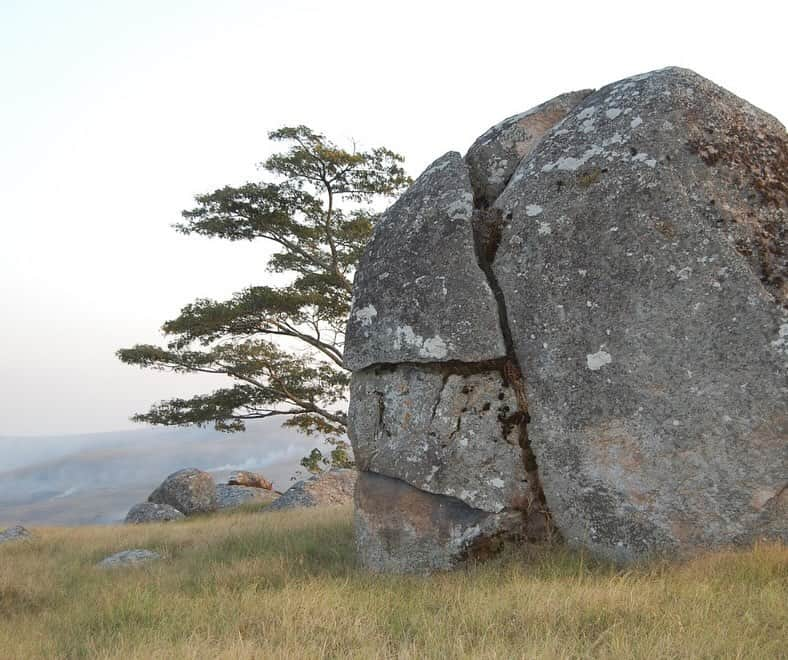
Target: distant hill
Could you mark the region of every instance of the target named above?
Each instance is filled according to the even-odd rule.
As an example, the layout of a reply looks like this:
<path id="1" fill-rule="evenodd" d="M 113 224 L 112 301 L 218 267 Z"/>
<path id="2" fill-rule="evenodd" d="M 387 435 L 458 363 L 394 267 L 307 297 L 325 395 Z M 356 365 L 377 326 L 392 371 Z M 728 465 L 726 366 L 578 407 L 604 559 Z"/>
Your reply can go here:
<path id="1" fill-rule="evenodd" d="M 0 526 L 18 524 L 41 525 L 70 525 L 105 524 L 121 520 L 133 504 L 144 499 L 170 472 L 185 467 L 195 467 L 209 471 L 220 481 L 233 469 L 261 470 L 279 490 L 287 489 L 298 468 L 300 458 L 319 442 L 282 426 L 280 420 L 261 420 L 250 424 L 246 433 L 223 434 L 210 429 L 154 428 L 95 434 L 37 437 L 0 437 Z"/>

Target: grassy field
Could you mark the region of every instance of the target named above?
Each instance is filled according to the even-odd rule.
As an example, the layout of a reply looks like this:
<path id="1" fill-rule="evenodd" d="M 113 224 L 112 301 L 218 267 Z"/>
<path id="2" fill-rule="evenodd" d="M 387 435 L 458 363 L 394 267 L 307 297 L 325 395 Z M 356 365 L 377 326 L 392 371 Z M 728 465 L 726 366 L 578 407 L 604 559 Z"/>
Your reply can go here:
<path id="1" fill-rule="evenodd" d="M 334 509 L 260 515 L 250 511 L 165 525 L 39 529 L 33 542 L 0 545 L 0 658 L 293 658 L 297 657 L 438 658 L 764 658 L 788 657 L 788 548 L 763 545 L 746 552 L 719 553 L 678 565 L 655 564 L 622 571 L 559 548 L 511 552 L 483 565 L 426 578 L 367 575 L 354 565 L 350 509 Z M 93 564 L 114 551 L 137 547 L 158 550 L 166 559 L 143 567 L 108 571 L 96 569 Z"/>

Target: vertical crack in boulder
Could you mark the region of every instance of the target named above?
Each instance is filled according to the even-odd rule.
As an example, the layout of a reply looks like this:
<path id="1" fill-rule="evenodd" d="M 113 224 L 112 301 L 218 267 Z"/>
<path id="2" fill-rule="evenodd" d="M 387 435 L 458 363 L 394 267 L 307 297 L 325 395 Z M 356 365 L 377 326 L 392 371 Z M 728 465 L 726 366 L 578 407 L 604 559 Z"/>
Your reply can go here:
<path id="1" fill-rule="evenodd" d="M 530 540 L 544 540 L 552 534 L 551 516 L 547 507 L 535 455 L 530 445 L 528 434 L 528 425 L 530 421 L 529 408 L 523 371 L 516 354 L 504 295 L 492 267 L 503 231 L 504 219 L 501 209 L 482 205 L 474 210 L 472 221 L 475 250 L 478 265 L 484 273 L 496 301 L 499 321 L 506 351 L 502 372 L 504 382 L 515 394 L 517 409 L 513 414 L 501 419 L 505 426 L 504 437 L 508 436 L 506 426 L 516 426 L 529 487 L 529 496 L 523 507 L 525 518 L 525 535 Z"/>
<path id="2" fill-rule="evenodd" d="M 672 68 L 631 77 L 598 90 L 568 93 L 494 125 L 475 141 L 464 158 L 452 151 L 435 161 L 382 217 L 358 268 L 345 345 L 345 364 L 352 372 L 348 430 L 360 472 L 356 494 L 355 531 L 362 565 L 379 571 L 430 572 L 495 553 L 504 539 L 543 540 L 558 530 L 566 542 L 619 562 L 767 538 L 786 539 L 785 442 L 784 364 L 788 348 L 788 317 L 777 303 L 785 301 L 785 129 L 776 120 L 691 72 Z"/>

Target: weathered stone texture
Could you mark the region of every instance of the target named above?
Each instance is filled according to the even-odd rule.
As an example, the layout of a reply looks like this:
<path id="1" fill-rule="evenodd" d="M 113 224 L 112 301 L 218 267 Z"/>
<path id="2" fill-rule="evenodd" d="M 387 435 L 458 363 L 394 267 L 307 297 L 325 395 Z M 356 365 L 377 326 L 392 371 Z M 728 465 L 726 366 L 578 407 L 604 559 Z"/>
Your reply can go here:
<path id="1" fill-rule="evenodd" d="M 507 220 L 493 268 L 506 302 L 514 343 L 527 381 L 531 420 L 529 432 L 549 507 L 559 529 L 569 541 L 618 560 L 747 542 L 763 535 L 786 539 L 785 487 L 788 482 L 788 411 L 785 376 L 788 321 L 784 311 L 788 164 L 786 130 L 773 118 L 690 71 L 673 68 L 641 75 L 610 85 L 587 97 L 525 158 L 495 205 Z"/>
<path id="2" fill-rule="evenodd" d="M 515 535 L 521 530 L 522 518 L 518 515 L 510 513 L 495 514 L 472 508 L 456 498 L 430 494 L 409 485 L 402 481 L 369 472 L 359 474 L 355 497 L 355 528 L 357 549 L 361 565 L 375 572 L 410 573 L 426 573 L 437 570 L 448 570 L 468 559 L 494 553 L 503 538 Z"/>
<path id="3" fill-rule="evenodd" d="M 148 499 L 149 502 L 170 505 L 185 515 L 215 511 L 218 507 L 215 481 L 211 475 L 195 468 L 187 468 L 176 472 L 168 476 L 157 489 L 152 492 Z"/>
<path id="4" fill-rule="evenodd" d="M 358 468 L 402 480 L 426 492 L 456 497 L 471 507 L 489 512 L 499 512 L 508 507 L 522 506 L 528 496 L 528 487 L 518 435 L 519 426 L 511 421 L 517 410 L 517 401 L 499 371 L 486 370 L 464 374 L 401 364 L 395 368 L 371 369 L 354 374 L 351 387 L 350 432 Z"/>
<path id="5" fill-rule="evenodd" d="M 482 207 L 491 206 L 503 190 L 522 159 L 528 155 L 550 129 L 564 118 L 574 106 L 591 93 L 592 89 L 563 94 L 524 112 L 508 118 L 490 128 L 474 142 L 464 158 L 469 170 L 476 205 Z"/>
<path id="6" fill-rule="evenodd" d="M 354 283 L 354 302 L 348 322 L 344 358 L 348 369 L 359 370 L 376 363 L 463 361 L 478 361 L 502 357 L 505 350 L 497 318 L 495 300 L 485 277 L 476 262 L 472 232 L 473 194 L 466 166 L 458 153 L 450 152 L 434 162 L 381 218 L 359 266 Z"/>
<path id="7" fill-rule="evenodd" d="M 145 502 L 134 505 L 129 511 L 124 522 L 128 524 L 137 524 L 153 522 L 164 522 L 180 520 L 184 519 L 184 514 L 172 506 L 166 504 L 162 504 L 151 502 Z"/>
<path id="8" fill-rule="evenodd" d="M 672 68 L 632 77 L 596 91 L 567 94 L 491 128 L 467 152 L 468 173 L 455 153 L 438 160 L 384 217 L 357 273 L 356 301 L 348 328 L 348 366 L 355 371 L 351 388 L 350 435 L 362 474 L 356 496 L 356 525 L 361 562 L 373 570 L 424 571 L 450 567 L 504 537 L 532 538 L 540 520 L 572 543 L 619 562 L 745 543 L 764 537 L 788 540 L 788 263 L 785 234 L 788 211 L 788 139 L 784 127 L 772 117 L 690 71 Z M 520 425 L 509 426 L 504 408 L 517 412 Z"/>
<path id="9" fill-rule="evenodd" d="M 278 499 L 279 495 L 271 490 L 263 488 L 231 484 L 218 484 L 216 487 L 217 501 L 219 509 L 229 509 L 238 507 L 245 504 L 263 504 L 270 503 Z"/>

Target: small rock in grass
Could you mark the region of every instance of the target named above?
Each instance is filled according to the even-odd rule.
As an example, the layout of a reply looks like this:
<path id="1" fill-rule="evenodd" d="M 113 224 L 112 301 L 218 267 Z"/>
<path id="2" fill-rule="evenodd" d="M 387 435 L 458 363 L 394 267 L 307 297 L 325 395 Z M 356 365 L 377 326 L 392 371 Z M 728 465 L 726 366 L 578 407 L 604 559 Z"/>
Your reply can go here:
<path id="1" fill-rule="evenodd" d="M 138 565 L 147 562 L 161 559 L 161 555 L 153 551 L 142 549 L 132 549 L 119 552 L 104 559 L 96 565 L 100 568 L 112 568 Z"/>
<path id="2" fill-rule="evenodd" d="M 29 539 L 33 536 L 27 529 L 18 525 L 0 532 L 0 544 L 11 541 Z"/>

